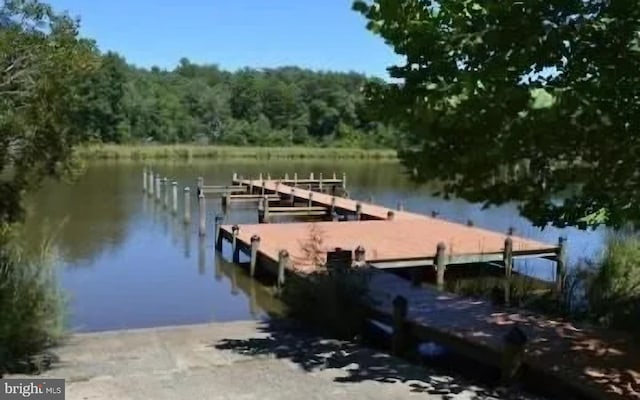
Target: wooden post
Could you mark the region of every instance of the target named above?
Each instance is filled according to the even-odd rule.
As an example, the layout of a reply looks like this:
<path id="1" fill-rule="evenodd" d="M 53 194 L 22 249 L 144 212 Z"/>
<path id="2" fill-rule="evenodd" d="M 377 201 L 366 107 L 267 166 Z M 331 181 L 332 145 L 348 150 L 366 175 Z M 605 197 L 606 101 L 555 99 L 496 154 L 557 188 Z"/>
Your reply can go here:
<path id="1" fill-rule="evenodd" d="M 336 200 L 335 196 L 333 196 L 331 197 L 330 210 L 330 214 L 333 216 L 336 210 Z"/>
<path id="2" fill-rule="evenodd" d="M 264 203 L 264 208 L 263 212 L 264 212 L 263 218 L 263 222 L 265 223 L 269 223 L 270 221 L 269 203 L 269 199 L 266 195 L 263 199 Z"/>
<path id="3" fill-rule="evenodd" d="M 504 246 L 503 257 L 505 269 L 504 297 L 505 303 L 508 307 L 510 304 L 510 299 L 511 279 L 513 263 L 513 243 L 512 238 L 508 236 L 505 240 Z"/>
<path id="4" fill-rule="evenodd" d="M 342 189 L 345 190 L 346 190 L 347 186 L 346 181 L 347 183 L 346 178 L 346 173 L 343 172 L 342 177 Z"/>
<path id="5" fill-rule="evenodd" d="M 227 191 L 222 199 L 222 205 L 225 209 L 231 206 L 231 192 Z"/>
<path id="6" fill-rule="evenodd" d="M 251 244 L 251 248 L 250 269 L 250 276 L 253 277 L 255 276 L 255 272 L 257 263 L 258 250 L 260 245 L 260 237 L 257 235 L 253 235 L 250 240 Z"/>
<path id="7" fill-rule="evenodd" d="M 261 171 L 259 174 L 259 180 L 262 184 L 263 180 L 263 175 Z"/>
<path id="8" fill-rule="evenodd" d="M 444 285 L 444 278 L 446 267 L 445 260 L 445 256 L 446 246 L 443 242 L 439 242 L 437 246 L 436 258 L 437 280 L 437 284 L 439 289 L 443 289 Z"/>
<path id="9" fill-rule="evenodd" d="M 215 246 L 216 250 L 221 251 L 222 249 L 223 238 L 222 235 L 221 227 L 223 219 L 223 216 L 216 214 L 214 218 L 214 226 L 215 242 Z"/>
<path id="10" fill-rule="evenodd" d="M 355 212 L 356 220 L 361 220 L 362 208 L 362 204 L 358 202 L 355 207 L 356 208 Z"/>
<path id="11" fill-rule="evenodd" d="M 403 211 L 404 209 L 404 205 L 402 201 L 398 201 L 397 206 L 397 210 L 399 211 Z"/>
<path id="12" fill-rule="evenodd" d="M 289 176 L 288 173 L 285 173 L 284 178 L 285 181 L 288 181 L 289 180 Z"/>
<path id="13" fill-rule="evenodd" d="M 467 222 L 467 226 L 472 227 L 474 226 L 474 222 L 470 219 L 468 219 Z"/>
<path id="14" fill-rule="evenodd" d="M 197 180 L 197 196 L 199 197 L 202 192 L 202 191 L 204 184 L 204 178 L 202 177 L 198 177 Z"/>
<path id="15" fill-rule="evenodd" d="M 172 214 L 176 216 L 178 209 L 178 191 L 177 182 L 173 180 L 172 185 Z"/>
<path id="16" fill-rule="evenodd" d="M 239 232 L 239 226 L 235 224 L 232 228 L 232 261 L 235 263 L 239 263 L 240 248 L 239 248 L 237 239 Z"/>
<path id="17" fill-rule="evenodd" d="M 279 251 L 278 270 L 278 275 L 277 284 L 279 288 L 283 287 L 285 283 L 286 270 L 289 262 L 289 255 L 288 251 L 283 249 Z"/>
<path id="18" fill-rule="evenodd" d="M 393 220 L 395 218 L 395 214 L 394 211 L 390 210 L 387 213 L 387 220 Z"/>
<path id="19" fill-rule="evenodd" d="M 238 181 L 238 174 L 235 172 L 233 172 L 232 177 L 232 183 L 234 183 Z"/>
<path id="20" fill-rule="evenodd" d="M 335 170 L 332 175 L 332 180 L 334 180 L 334 182 L 337 178 Z"/>
<path id="21" fill-rule="evenodd" d="M 206 232 L 206 201 L 205 196 L 203 192 L 200 192 L 199 199 L 198 197 L 199 203 L 199 232 L 200 236 L 205 236 Z"/>
<path id="22" fill-rule="evenodd" d="M 319 174 L 319 191 L 322 192 L 323 190 L 323 174 L 321 171 Z"/>
<path id="23" fill-rule="evenodd" d="M 169 204 L 169 193 L 168 182 L 168 178 L 164 177 L 163 180 L 163 187 L 164 191 L 163 200 L 163 205 L 165 209 L 168 208 Z"/>
<path id="24" fill-rule="evenodd" d="M 292 187 L 290 193 L 290 202 L 292 206 L 295 204 L 295 189 L 296 188 Z"/>
<path id="25" fill-rule="evenodd" d="M 275 190 L 276 194 L 279 194 L 280 192 L 280 182 L 281 184 L 280 180 L 277 180 L 275 184 Z"/>
<path id="26" fill-rule="evenodd" d="M 261 180 L 260 182 L 261 188 L 260 192 L 263 197 L 265 194 L 265 181 Z"/>
<path id="27" fill-rule="evenodd" d="M 271 177 L 270 173 L 267 173 L 267 181 L 271 181 Z"/>
<path id="28" fill-rule="evenodd" d="M 294 178 L 293 176 L 294 183 L 294 187 L 297 186 L 298 178 L 298 174 L 296 173 L 298 172 L 294 173 Z"/>
<path id="29" fill-rule="evenodd" d="M 265 197 L 258 199 L 258 223 L 260 224 L 264 223 L 264 219 L 265 201 Z"/>
<path id="30" fill-rule="evenodd" d="M 366 262 L 366 251 L 364 247 L 363 246 L 359 246 L 355 249 L 354 253 L 354 257 L 355 265 L 358 266 L 363 266 Z"/>
<path id="31" fill-rule="evenodd" d="M 190 188 L 185 186 L 184 191 L 184 223 L 186 224 L 190 223 L 191 219 L 191 207 L 190 192 Z"/>
<path id="32" fill-rule="evenodd" d="M 408 302 L 406 298 L 402 296 L 396 296 L 393 301 L 393 322 L 392 345 L 392 354 L 395 356 L 401 356 L 405 353 L 407 339 L 406 336 L 406 320 L 408 312 Z"/>
<path id="33" fill-rule="evenodd" d="M 155 182 L 154 178 L 154 174 L 152 170 L 149 170 L 148 177 L 149 182 L 148 183 L 148 193 L 149 197 L 153 197 L 154 193 L 154 186 Z"/>
<path id="34" fill-rule="evenodd" d="M 147 192 L 147 169 L 145 168 L 143 168 L 143 186 L 142 190 L 144 194 L 145 193 Z"/>
<path id="35" fill-rule="evenodd" d="M 556 290 L 558 294 L 562 293 L 564 289 L 565 277 L 566 273 L 565 269 L 566 259 L 566 238 L 560 237 L 558 241 L 557 257 L 556 266 Z"/>
<path id="36" fill-rule="evenodd" d="M 253 194 L 254 185 L 253 180 L 254 179 L 250 179 L 249 186 L 249 194 Z"/>
<path id="37" fill-rule="evenodd" d="M 308 207 L 312 207 L 313 205 L 313 192 L 309 192 L 308 201 Z"/>
<path id="38" fill-rule="evenodd" d="M 314 179 L 314 173 L 312 172 L 310 172 L 309 177 L 309 178 L 312 182 Z"/>
<path id="39" fill-rule="evenodd" d="M 511 382 L 518 372 L 522 363 L 525 351 L 525 347 L 528 341 L 526 334 L 516 325 L 503 337 L 502 369 L 501 374 L 502 383 L 507 384 Z"/>
<path id="40" fill-rule="evenodd" d="M 158 175 L 157 177 L 156 175 L 155 182 L 156 201 L 159 202 L 161 201 L 161 179 Z"/>

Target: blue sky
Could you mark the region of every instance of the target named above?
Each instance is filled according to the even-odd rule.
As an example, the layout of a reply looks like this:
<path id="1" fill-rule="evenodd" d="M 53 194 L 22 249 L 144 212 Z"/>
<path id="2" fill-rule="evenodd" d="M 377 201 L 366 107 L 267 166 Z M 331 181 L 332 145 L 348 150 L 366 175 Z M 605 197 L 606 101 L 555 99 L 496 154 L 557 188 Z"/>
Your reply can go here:
<path id="1" fill-rule="evenodd" d="M 383 41 L 365 29 L 365 18 L 351 10 L 351 0 L 114 0 L 49 0 L 55 9 L 81 18 L 81 31 L 83 35 L 95 39 L 102 51 L 112 50 L 124 55 L 128 61 L 139 66 L 148 67 L 155 65 L 165 68 L 173 68 L 182 56 L 198 63 L 213 63 L 230 70 L 246 66 L 255 67 L 267 67 L 294 65 L 315 69 L 364 72 L 369 75 L 387 77 L 386 67 L 400 60 Z"/>

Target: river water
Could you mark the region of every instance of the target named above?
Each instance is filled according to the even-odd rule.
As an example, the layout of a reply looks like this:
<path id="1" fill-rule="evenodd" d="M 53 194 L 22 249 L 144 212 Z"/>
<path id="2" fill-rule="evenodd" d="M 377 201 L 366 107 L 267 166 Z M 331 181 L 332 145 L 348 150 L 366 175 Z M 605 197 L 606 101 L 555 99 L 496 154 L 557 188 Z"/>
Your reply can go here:
<path id="1" fill-rule="evenodd" d="M 34 248 L 46 237 L 52 238 L 60 260 L 59 279 L 69 298 L 69 324 L 74 331 L 95 331 L 262 318 L 280 309 L 280 304 L 272 298 L 269 288 L 248 278 L 243 270 L 228 262 L 214 251 L 212 218 L 210 217 L 207 237 L 199 238 L 196 218 L 186 228 L 182 222 L 181 209 L 175 218 L 160 204 L 142 194 L 142 164 L 131 162 L 91 163 L 74 183 L 48 182 L 28 202 L 27 234 Z M 197 176 L 204 176 L 206 184 L 229 184 L 233 171 L 247 177 L 269 172 L 273 176 L 296 172 L 300 175 L 346 173 L 351 197 L 367 200 L 371 195 L 376 203 L 395 208 L 400 200 L 406 210 L 425 213 L 437 210 L 441 218 L 464 223 L 470 219 L 478 226 L 506 233 L 510 226 L 515 228 L 515 234 L 555 244 L 561 234 L 568 238 L 568 256 L 571 264 L 598 256 L 607 235 L 606 230 L 582 231 L 572 228 L 539 230 L 518 215 L 514 204 L 485 210 L 478 205 L 455 199 L 447 201 L 429 196 L 429 189 L 411 184 L 398 164 L 387 162 L 301 161 L 207 161 L 156 163 L 150 165 L 157 171 L 177 181 L 181 189 L 185 184 L 194 188 Z M 553 275 L 552 263 L 544 261 L 528 261 L 517 266 L 520 270 L 549 280 Z M 255 208 L 234 209 L 224 223 L 254 223 L 258 220 Z M 209 216 L 221 212 L 220 201 L 211 200 L 206 204 Z M 191 209 L 196 217 L 195 190 Z M 182 190 L 180 190 L 180 209 L 182 205 Z"/>

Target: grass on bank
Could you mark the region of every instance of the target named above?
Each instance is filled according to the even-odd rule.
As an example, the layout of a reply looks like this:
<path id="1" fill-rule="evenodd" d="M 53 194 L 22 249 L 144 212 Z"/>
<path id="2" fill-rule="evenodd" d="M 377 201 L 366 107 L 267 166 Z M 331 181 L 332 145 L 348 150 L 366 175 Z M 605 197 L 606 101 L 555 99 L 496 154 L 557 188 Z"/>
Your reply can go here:
<path id="1" fill-rule="evenodd" d="M 359 149 L 337 148 L 307 147 L 245 147 L 202 145 L 119 145 L 104 144 L 83 146 L 76 149 L 76 155 L 83 159 L 100 160 L 129 159 L 136 160 L 173 159 L 190 159 L 194 158 L 211 159 L 330 159 L 391 160 L 398 158 L 395 150 L 383 149 Z"/>
<path id="2" fill-rule="evenodd" d="M 48 244 L 44 244 L 37 256 L 27 256 L 24 245 L 13 239 L 3 237 L 0 248 L 0 377 L 6 372 L 30 373 L 38 371 L 51 361 L 42 357 L 42 353 L 63 338 L 65 331 L 64 326 L 65 306 L 64 297 L 56 281 L 55 264 L 52 249 Z"/>

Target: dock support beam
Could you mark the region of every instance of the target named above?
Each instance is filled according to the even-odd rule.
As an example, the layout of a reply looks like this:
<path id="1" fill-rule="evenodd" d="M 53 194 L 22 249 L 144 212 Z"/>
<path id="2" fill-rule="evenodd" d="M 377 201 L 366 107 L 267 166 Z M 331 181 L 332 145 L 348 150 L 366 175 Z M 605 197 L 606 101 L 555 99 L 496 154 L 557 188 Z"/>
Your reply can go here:
<path id="1" fill-rule="evenodd" d="M 503 258 L 505 269 L 504 297 L 505 305 L 510 306 L 510 299 L 511 279 L 513 263 L 513 242 L 511 237 L 507 237 L 505 240 Z"/>
<path id="2" fill-rule="evenodd" d="M 185 224 L 189 224 L 191 220 L 191 207 L 190 192 L 190 188 L 185 186 L 184 191 L 184 222 Z"/>
<path id="3" fill-rule="evenodd" d="M 204 194 L 200 189 L 200 193 L 198 198 L 199 202 L 199 235 L 201 236 L 205 236 L 206 232 L 206 199 Z"/>
<path id="4" fill-rule="evenodd" d="M 558 241 L 557 259 L 556 266 L 556 290 L 558 294 L 562 293 L 564 289 L 565 277 L 566 273 L 565 269 L 566 259 L 566 238 L 560 237 Z"/>
<path id="5" fill-rule="evenodd" d="M 251 246 L 250 269 L 250 276 L 253 277 L 255 276 L 255 270 L 256 270 L 258 250 L 260 245 L 260 237 L 257 235 L 253 235 L 250 240 L 251 242 Z"/>
<path id="6" fill-rule="evenodd" d="M 446 267 L 445 260 L 445 256 L 446 246 L 443 242 L 439 242 L 437 246 L 436 257 L 437 287 L 442 290 L 444 286 L 444 278 Z"/>
<path id="7" fill-rule="evenodd" d="M 239 248 L 237 239 L 239 232 L 239 226 L 235 224 L 232 228 L 232 261 L 235 263 L 239 263 L 240 248 Z"/>
<path id="8" fill-rule="evenodd" d="M 279 288 L 283 287 L 285 283 L 285 275 L 287 266 L 289 262 L 289 254 L 287 250 L 280 250 L 279 254 L 278 267 L 278 275 L 277 284 Z"/>
<path id="9" fill-rule="evenodd" d="M 406 347 L 406 322 L 408 311 L 408 302 L 406 298 L 402 296 L 396 296 L 393 301 L 393 322 L 392 345 L 392 354 L 395 356 L 401 356 L 404 354 Z"/>

